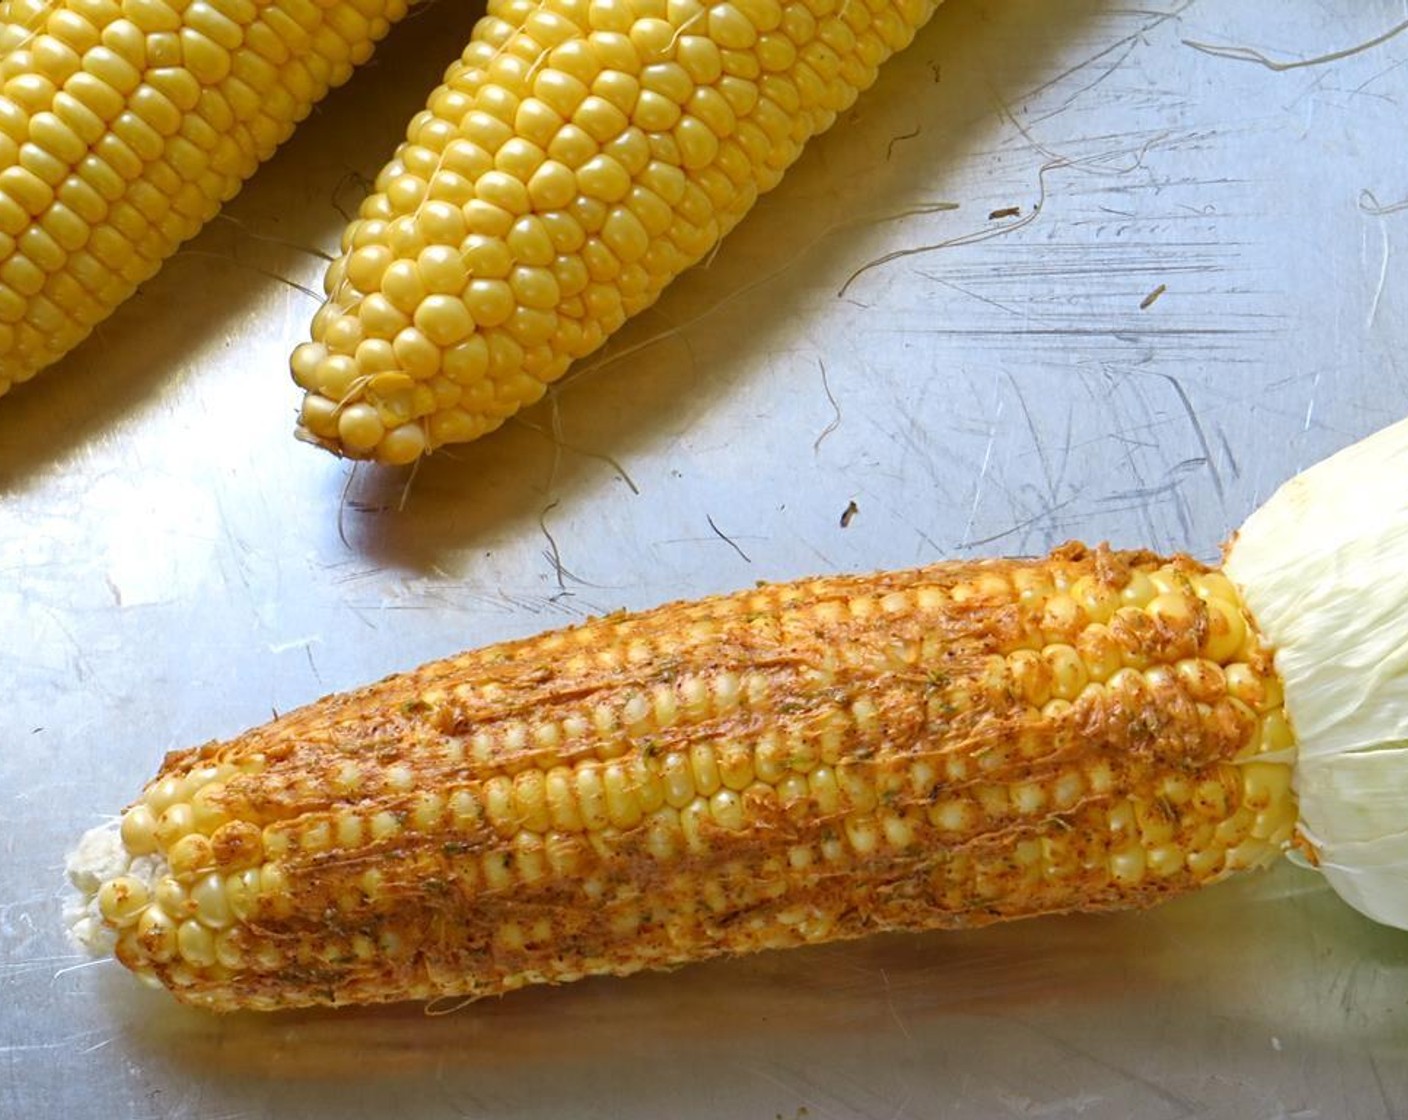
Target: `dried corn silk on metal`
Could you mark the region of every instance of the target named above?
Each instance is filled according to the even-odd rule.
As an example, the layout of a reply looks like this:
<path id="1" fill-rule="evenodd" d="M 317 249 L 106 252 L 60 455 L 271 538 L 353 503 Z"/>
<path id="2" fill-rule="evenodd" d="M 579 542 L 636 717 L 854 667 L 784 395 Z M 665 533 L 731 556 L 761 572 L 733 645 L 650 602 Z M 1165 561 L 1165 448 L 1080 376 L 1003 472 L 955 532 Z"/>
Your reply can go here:
<path id="1" fill-rule="evenodd" d="M 344 82 L 407 9 L 407 0 L 356 0 L 328 3 L 292 0 L 8 0 L 0 5 L 0 395 L 60 358 L 83 339 L 211 217 L 329 89 Z"/>
<path id="2" fill-rule="evenodd" d="M 875 79 L 878 67 L 928 20 L 938 0 L 727 0 L 710 6 L 691 0 L 492 0 L 467 49 L 410 125 L 406 139 L 378 177 L 325 280 L 327 299 L 291 360 L 294 379 L 305 391 L 298 433 L 342 455 L 403 464 L 438 446 L 475 439 L 540 397 L 573 361 L 596 350 L 629 316 L 650 305 L 674 277 L 705 256 L 796 159 L 809 138 L 825 130 Z"/>
<path id="3" fill-rule="evenodd" d="M 907 572 L 810 580 L 591 621 L 577 627 L 463 654 L 302 709 L 232 741 L 171 755 L 116 830 L 89 834 L 81 938 L 110 938 L 120 961 L 193 1005 L 222 1010 L 496 995 L 516 988 L 896 930 L 975 926 L 1004 918 L 1147 905 L 1272 860 L 1290 842 L 1296 818 L 1280 682 L 1232 583 L 1191 561 L 1068 546 L 1044 560 L 949 563 Z"/>

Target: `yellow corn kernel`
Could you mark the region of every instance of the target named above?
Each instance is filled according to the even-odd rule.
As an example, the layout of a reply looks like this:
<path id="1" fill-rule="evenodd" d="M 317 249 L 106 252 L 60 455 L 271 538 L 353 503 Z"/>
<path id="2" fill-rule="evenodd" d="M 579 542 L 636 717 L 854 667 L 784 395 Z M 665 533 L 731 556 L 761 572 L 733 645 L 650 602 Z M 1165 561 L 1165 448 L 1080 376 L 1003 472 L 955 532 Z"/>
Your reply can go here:
<path id="1" fill-rule="evenodd" d="M 123 0 L 121 6 L 84 0 L 58 0 L 44 8 L 44 34 L 29 35 L 24 51 L 7 54 L 6 111 L 0 111 L 0 230 L 14 241 L 0 243 L 0 275 L 15 298 L 5 322 L 27 321 L 34 330 L 0 332 L 0 394 L 62 357 L 207 219 L 272 148 L 348 70 L 320 63 L 319 51 L 329 44 L 273 10 L 231 0 L 171 6 L 159 0 Z M 373 42 L 407 11 L 406 0 L 359 0 L 351 22 L 337 4 L 307 8 L 314 28 L 339 27 L 334 55 L 366 57 Z M 251 130 L 248 154 L 240 154 L 241 127 Z M 335 416 L 316 421 L 324 432 L 337 429 Z M 109 271 L 95 278 L 92 260 Z M 303 380 L 314 381 L 305 362 Z"/>
<path id="2" fill-rule="evenodd" d="M 410 455 L 492 431 L 634 313 L 650 305 L 673 278 L 711 249 L 799 154 L 804 143 L 873 80 L 875 66 L 926 21 L 938 0 L 899 4 L 856 24 L 816 16 L 803 3 L 760 0 L 713 4 L 551 0 L 521 12 L 497 5 L 475 28 L 470 44 L 408 128 L 409 141 L 385 167 L 362 209 L 363 221 L 410 217 L 421 241 L 411 249 L 374 250 L 344 237 L 344 257 L 329 268 L 328 303 L 334 314 L 316 316 L 307 347 L 351 354 L 329 330 L 376 295 L 383 295 L 442 351 L 500 328 L 523 349 L 520 358 L 473 375 L 490 383 L 470 395 L 445 358 L 424 357 L 409 374 L 419 382 L 443 375 L 442 389 L 417 395 L 409 412 L 393 408 L 356 377 L 321 377 L 322 364 L 297 353 L 290 358 L 291 371 L 310 402 L 302 409 L 301 435 L 340 454 L 398 464 Z M 468 283 L 449 270 L 439 284 L 423 275 L 419 286 L 399 280 L 395 264 L 433 247 L 460 256 Z M 222 26 L 202 9 L 191 28 L 192 48 L 213 74 L 223 66 Z M 829 114 L 813 112 L 820 88 L 835 102 Z M 341 411 L 361 410 L 342 438 Z M 442 297 L 461 301 L 467 314 L 458 316 Z M 537 223 L 531 235 L 519 232 L 525 219 Z M 871 23 L 884 23 L 888 34 L 870 34 Z M 425 217 L 434 202 L 450 207 Z M 612 293 L 584 284 L 583 274 Z"/>

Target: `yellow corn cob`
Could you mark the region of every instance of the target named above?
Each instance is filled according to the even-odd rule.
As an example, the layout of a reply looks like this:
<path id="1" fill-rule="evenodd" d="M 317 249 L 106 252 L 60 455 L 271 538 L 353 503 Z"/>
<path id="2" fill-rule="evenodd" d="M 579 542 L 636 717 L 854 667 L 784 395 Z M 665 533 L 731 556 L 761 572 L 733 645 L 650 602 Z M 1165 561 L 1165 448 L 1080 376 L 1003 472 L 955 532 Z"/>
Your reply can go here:
<path id="1" fill-rule="evenodd" d="M 327 270 L 325 303 L 290 361 L 294 378 L 305 391 L 299 434 L 346 456 L 404 464 L 436 446 L 478 438 L 542 395 L 573 361 L 595 350 L 629 316 L 650 305 L 669 281 L 708 253 L 799 155 L 806 140 L 827 128 L 876 77 L 877 67 L 925 24 L 939 0 L 578 0 L 491 0 L 464 53 L 429 99 L 343 239 L 343 255 Z"/>
<path id="2" fill-rule="evenodd" d="M 1190 561 L 1067 546 L 1044 560 L 944 564 L 907 572 L 779 585 L 627 615 L 455 657 L 303 709 L 232 741 L 172 755 L 120 824 L 121 847 L 87 885 L 122 963 L 195 1005 L 221 1010 L 495 995 L 534 982 L 558 982 L 897 929 L 961 927 L 1043 913 L 1145 905 L 1269 861 L 1289 843 L 1296 817 L 1285 750 L 1292 742 L 1271 660 L 1229 580 Z"/>
<path id="3" fill-rule="evenodd" d="M 209 219 L 330 88 L 345 81 L 407 7 L 407 0 L 5 0 L 0 5 L 0 395 L 67 353 Z"/>

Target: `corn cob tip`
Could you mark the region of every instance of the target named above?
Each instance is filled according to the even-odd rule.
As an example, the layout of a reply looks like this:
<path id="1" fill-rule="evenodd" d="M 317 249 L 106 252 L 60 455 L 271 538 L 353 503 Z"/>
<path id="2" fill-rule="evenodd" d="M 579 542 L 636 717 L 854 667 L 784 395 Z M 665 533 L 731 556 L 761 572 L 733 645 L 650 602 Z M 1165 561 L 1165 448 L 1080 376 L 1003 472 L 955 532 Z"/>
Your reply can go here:
<path id="1" fill-rule="evenodd" d="M 72 891 L 65 901 L 64 920 L 71 942 L 79 949 L 95 956 L 110 956 L 115 946 L 115 938 L 111 929 L 105 924 L 97 907 L 97 896 L 103 884 L 127 873 L 130 866 L 130 859 L 122 844 L 117 828 L 113 825 L 95 826 L 84 834 L 66 859 L 66 870 Z"/>
<path id="2" fill-rule="evenodd" d="M 560 0 L 491 0 L 466 47 L 375 181 L 324 280 L 326 300 L 290 361 L 293 379 L 304 391 L 298 429 L 313 443 L 350 458 L 404 464 L 440 446 L 477 439 L 535 401 L 577 360 L 597 350 L 628 318 L 652 304 L 675 277 L 705 257 L 800 155 L 808 139 L 824 131 L 873 83 L 883 61 L 909 43 L 939 0 L 839 3 L 831 0 Z"/>
<path id="3" fill-rule="evenodd" d="M 301 421 L 295 426 L 294 436 L 297 440 L 317 446 L 340 458 L 355 460 L 370 460 L 384 466 L 406 466 L 414 463 L 430 449 L 423 423 L 415 421 L 407 422 L 388 432 L 380 420 L 371 414 L 370 405 L 362 409 L 350 408 L 341 412 L 341 417 L 350 417 L 345 424 L 339 422 L 337 439 L 319 435 Z M 309 400 L 304 401 L 304 412 L 309 408 Z M 328 406 L 315 403 L 314 408 Z M 362 434 L 358 434 L 358 425 L 362 427 Z"/>

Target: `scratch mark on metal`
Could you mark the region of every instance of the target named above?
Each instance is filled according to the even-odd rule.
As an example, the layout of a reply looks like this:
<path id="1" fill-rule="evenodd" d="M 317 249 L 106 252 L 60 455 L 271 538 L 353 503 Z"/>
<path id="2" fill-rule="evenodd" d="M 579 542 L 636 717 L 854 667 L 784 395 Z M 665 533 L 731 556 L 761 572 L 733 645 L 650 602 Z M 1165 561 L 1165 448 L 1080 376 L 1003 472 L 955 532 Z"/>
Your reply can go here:
<path id="1" fill-rule="evenodd" d="M 1041 318 L 1026 311 L 1000 302 L 945 278 L 935 273 L 923 270 L 915 270 L 917 275 L 942 285 L 989 306 L 1021 318 Z"/>
<path id="2" fill-rule="evenodd" d="M 829 384 L 827 371 L 824 359 L 818 358 L 818 362 L 824 393 L 834 412 L 834 416 L 815 440 L 813 446 L 814 453 L 818 452 L 822 442 L 840 426 L 841 420 L 841 411 Z"/>
<path id="3" fill-rule="evenodd" d="M 1191 540 L 1194 536 L 1191 511 L 1186 494 L 1180 489 L 1173 492 L 1173 498 L 1174 512 L 1178 522 L 1182 540 Z"/>
<path id="4" fill-rule="evenodd" d="M 1203 454 L 1203 459 L 1211 476 L 1215 491 L 1220 501 L 1225 502 L 1224 484 L 1217 466 L 1215 457 L 1198 414 L 1180 381 L 1173 375 L 1157 371 L 1150 371 L 1152 375 L 1167 381 L 1173 388 L 1189 420 Z"/>
<path id="5" fill-rule="evenodd" d="M 1107 1059 L 1050 1030 L 1043 1029 L 1016 1016 L 994 1015 L 996 1019 L 1016 1024 L 1030 1031 L 1049 1044 L 1089 1063 L 1093 1066 L 1125 1079 L 1147 1091 L 1153 1098 L 1178 1110 L 1171 1120 L 1188 1120 L 1206 1113 L 1194 1101 L 1133 1068 Z"/>
<path id="6" fill-rule="evenodd" d="M 112 966 L 115 962 L 112 957 L 84 960 L 58 969 L 52 974 L 55 980 L 74 972 L 86 970 L 95 966 Z"/>
<path id="7" fill-rule="evenodd" d="M 1071 108 L 1080 98 L 1096 89 L 1117 72 L 1132 53 L 1145 29 L 1113 44 L 1095 55 L 1068 69 L 1051 81 L 1044 84 L 1044 90 L 1092 66 L 1122 45 L 1125 50 L 1093 79 L 1080 88 L 1073 91 L 1059 104 L 1032 119 L 1037 122 L 1045 121 Z M 1035 95 L 1028 94 L 1029 99 Z"/>
<path id="8" fill-rule="evenodd" d="M 1154 18 L 1129 35 L 1115 41 L 1095 54 L 1068 68 L 1026 93 L 1027 100 L 1035 100 L 1037 96 L 1068 78 L 1091 66 L 1121 48 L 1128 48 L 1124 54 L 1087 88 L 1077 92 L 1078 96 L 1106 79 L 1111 73 L 1115 72 L 1138 40 L 1164 23 L 1182 14 L 1196 0 L 1186 0 L 1169 12 L 1153 13 Z"/>
<path id="9" fill-rule="evenodd" d="M 1051 489 L 1049 497 L 1053 503 L 1057 500 L 1059 489 L 1065 481 L 1073 449 L 1074 406 L 1068 402 L 1066 409 L 1064 430 L 1061 442 L 1061 448 L 1059 464 L 1055 473 L 1055 481 Z"/>
<path id="10" fill-rule="evenodd" d="M 292 639 L 284 642 L 267 644 L 268 653 L 278 655 L 296 649 L 303 648 L 322 641 L 321 635 L 310 635 L 304 637 Z"/>
<path id="11" fill-rule="evenodd" d="M 5 1055 L 53 1051 L 69 1049 L 76 1043 L 90 1036 L 101 1033 L 104 1028 L 92 1028 L 77 1032 L 66 1038 L 43 1042 L 4 1045 L 0 1045 L 0 1055 Z"/>
<path id="12" fill-rule="evenodd" d="M 1234 479 L 1239 479 L 1241 475 L 1240 466 L 1230 441 L 1220 425 L 1215 428 L 1221 451 Z"/>
<path id="13" fill-rule="evenodd" d="M 891 1017 L 899 1028 L 902 1035 L 909 1041 L 913 1042 L 913 1035 L 903 1020 L 894 1004 L 893 993 L 887 971 L 881 967 L 880 974 L 885 994 L 886 1007 Z"/>
<path id="14" fill-rule="evenodd" d="M 1386 286 L 1389 269 L 1390 249 L 1390 241 L 1386 224 L 1380 221 L 1379 228 L 1381 243 L 1381 255 L 1379 272 L 1366 323 L 1366 329 L 1374 325 Z"/>
<path id="15" fill-rule="evenodd" d="M 1102 504 L 1109 506 L 1116 502 L 1131 501 L 1143 504 L 1148 503 L 1151 499 L 1175 496 L 1180 492 L 1188 476 L 1198 469 L 1206 465 L 1206 460 L 1202 456 L 1180 461 L 1168 469 L 1167 474 L 1171 476 L 1168 481 L 1155 485 L 1147 485 L 1132 489 L 1115 492 L 1101 499 Z"/>
<path id="16" fill-rule="evenodd" d="M 1166 284 L 1161 283 L 1140 301 L 1139 308 L 1140 311 L 1148 310 L 1167 290 Z"/>
<path id="17" fill-rule="evenodd" d="M 79 962 L 68 967 L 78 967 L 92 962 L 81 954 L 35 957 L 12 963 L 0 963 L 0 980 L 11 981 L 20 978 L 49 973 L 52 966 L 58 962 Z M 19 916 L 26 926 L 32 928 L 32 923 L 27 914 Z M 96 963 L 112 963 L 114 958 L 99 958 Z M 56 976 L 62 974 L 63 968 L 49 975 Z M 0 1044 L 0 1053 L 4 1053 L 4 1047 Z"/>
<path id="18" fill-rule="evenodd" d="M 1245 336 L 1266 336 L 1268 330 L 1252 328 L 1155 328 L 1123 329 L 1098 326 L 1092 327 L 974 329 L 926 327 L 922 329 L 898 327 L 891 332 L 897 335 L 917 334 L 923 336 L 988 337 L 1035 336 L 1081 338 L 1110 338 L 1126 341 L 1154 338 L 1211 338 Z M 1255 318 L 1248 314 L 1244 318 Z"/>
<path id="19" fill-rule="evenodd" d="M 1012 388 L 1023 414 L 1045 481 L 1048 500 L 1054 500 L 1057 488 L 1057 484 L 1041 433 L 1026 399 L 1020 384 L 1010 371 L 1006 371 L 1006 377 Z"/>
<path id="20" fill-rule="evenodd" d="M 1313 419 L 1316 402 L 1316 394 L 1320 380 L 1320 373 L 1316 372 L 1312 379 L 1310 394 L 1303 425 L 1303 432 L 1309 432 Z"/>
<path id="21" fill-rule="evenodd" d="M 960 547 L 968 547 L 987 477 L 990 469 L 998 425 L 1003 413 L 1003 401 L 999 399 L 994 418 L 988 429 L 988 437 L 983 458 L 974 487 L 974 493 L 968 517 L 961 540 Z"/>
<path id="22" fill-rule="evenodd" d="M 1366 1056 L 1378 1095 L 1384 1108 L 1384 1117 L 1391 1117 L 1395 1115 L 1395 1110 L 1390 1102 L 1388 1094 L 1378 1062 L 1373 1053 L 1369 1052 Z"/>
<path id="23" fill-rule="evenodd" d="M 1260 51 L 1246 46 L 1212 44 L 1184 39 L 1184 45 L 1215 57 L 1255 63 L 1275 72 L 1281 72 L 1333 63 L 1367 51 L 1388 41 L 1408 29 L 1408 20 L 1404 20 L 1377 36 L 1355 45 L 1310 58 L 1281 61 L 1273 59 Z"/>
<path id="24" fill-rule="evenodd" d="M 932 554 L 942 554 L 943 551 L 935 540 L 928 534 L 917 526 L 910 522 L 904 520 L 904 524 L 913 531 L 922 543 L 928 546 Z M 916 555 L 923 555 L 922 550 L 916 548 Z"/>
<path id="25" fill-rule="evenodd" d="M 1103 170 L 1100 165 L 1116 155 L 1127 154 L 1128 148 L 1118 148 L 1079 159 L 1063 155 L 1039 141 L 1029 128 L 1020 121 L 1007 103 L 997 98 L 997 110 L 1019 133 L 1035 151 L 1053 161 L 1099 174 Z M 1114 175 L 1127 174 L 1143 166 L 1143 158 L 1152 147 L 1169 139 L 1170 133 L 1164 132 L 1146 141 L 1138 151 L 1133 165 L 1127 168 L 1113 168 Z M 1195 137 L 1185 136 L 1177 144 L 1186 144 Z"/>
<path id="26" fill-rule="evenodd" d="M 1049 506 L 1001 531 L 987 537 L 965 541 L 960 547 L 967 548 L 984 547 L 1024 531 L 1074 504 L 1076 498 L 1069 498 Z"/>
<path id="27" fill-rule="evenodd" d="M 890 1115 L 889 1120 L 902 1120 L 914 1096 L 914 1089 L 908 1089 L 903 1098 L 899 1101 L 894 1110 Z"/>
<path id="28" fill-rule="evenodd" d="M 747 563 L 751 563 L 751 559 L 735 541 L 722 532 L 710 516 L 706 514 L 706 520 L 710 528 L 718 538 L 726 543 Z"/>
<path id="29" fill-rule="evenodd" d="M 1377 230 L 1381 240 L 1382 251 L 1378 260 L 1378 282 L 1374 287 L 1374 299 L 1369 302 L 1369 327 L 1373 327 L 1374 321 L 1378 316 L 1378 305 L 1384 296 L 1384 287 L 1388 287 L 1388 230 L 1381 223 Z"/>
<path id="30" fill-rule="evenodd" d="M 1357 94 L 1363 94 L 1371 85 L 1408 64 L 1408 60 L 1399 60 L 1384 68 L 1367 79 L 1354 88 L 1353 92 Z M 1390 104 L 1393 99 L 1389 98 Z"/>

